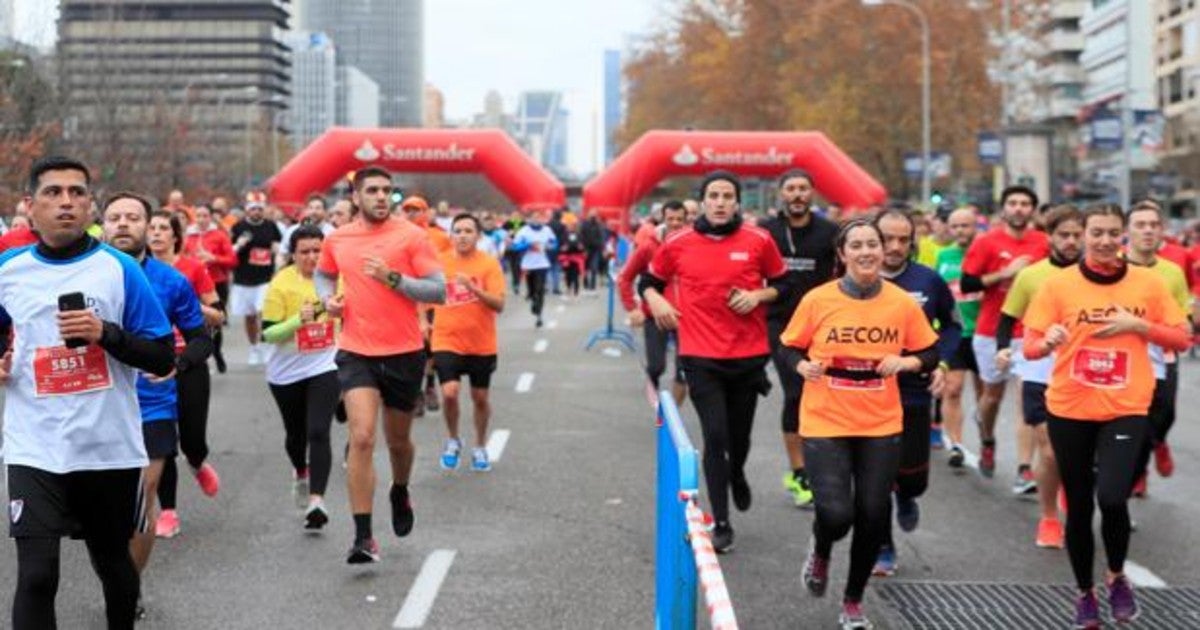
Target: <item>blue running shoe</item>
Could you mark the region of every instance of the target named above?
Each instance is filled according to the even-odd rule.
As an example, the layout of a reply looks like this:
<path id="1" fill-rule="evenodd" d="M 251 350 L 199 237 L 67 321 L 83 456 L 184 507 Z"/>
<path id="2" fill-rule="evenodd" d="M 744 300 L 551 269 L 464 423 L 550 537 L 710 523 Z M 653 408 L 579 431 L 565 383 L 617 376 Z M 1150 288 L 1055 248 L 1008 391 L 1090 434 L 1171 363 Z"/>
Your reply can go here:
<path id="1" fill-rule="evenodd" d="M 941 425 L 932 425 L 930 433 L 931 447 L 934 450 L 940 450 L 944 449 L 943 432 Z"/>
<path id="2" fill-rule="evenodd" d="M 454 470 L 458 467 L 461 449 L 461 442 L 457 439 L 451 438 L 446 440 L 440 460 L 440 464 L 443 470 Z"/>
<path id="3" fill-rule="evenodd" d="M 472 451 L 472 458 L 471 467 L 474 472 L 489 472 L 492 468 L 486 448 L 475 447 Z"/>
<path id="4" fill-rule="evenodd" d="M 872 570 L 872 575 L 880 577 L 890 577 L 895 575 L 897 568 L 895 549 L 889 545 L 882 545 L 877 560 Z"/>
<path id="5" fill-rule="evenodd" d="M 896 520 L 902 530 L 906 532 L 911 532 L 915 530 L 919 524 L 920 514 L 919 506 L 916 500 L 912 498 L 904 498 L 898 495 L 896 497 Z"/>

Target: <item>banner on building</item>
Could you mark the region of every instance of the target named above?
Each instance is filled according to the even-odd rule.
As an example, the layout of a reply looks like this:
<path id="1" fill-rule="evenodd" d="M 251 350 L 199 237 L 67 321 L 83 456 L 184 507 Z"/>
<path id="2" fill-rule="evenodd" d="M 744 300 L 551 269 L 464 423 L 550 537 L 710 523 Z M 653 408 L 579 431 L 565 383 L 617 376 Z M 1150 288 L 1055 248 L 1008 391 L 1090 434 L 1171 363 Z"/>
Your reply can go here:
<path id="1" fill-rule="evenodd" d="M 931 151 L 929 163 L 929 176 L 934 179 L 950 177 L 952 170 L 952 157 L 948 152 Z M 917 152 L 906 152 L 903 157 L 904 172 L 909 178 L 916 179 L 922 177 L 922 155 Z"/>
<path id="2" fill-rule="evenodd" d="M 1164 147 L 1164 140 L 1165 120 L 1160 110 L 1134 110 L 1133 141 L 1135 145 L 1148 152 L 1154 152 L 1161 151 Z"/>
<path id="3" fill-rule="evenodd" d="M 986 165 L 995 165 L 1002 164 L 1004 155 L 1004 143 L 1002 138 L 997 134 L 993 132 L 982 132 L 978 134 L 978 147 L 977 151 L 980 162 Z"/>
<path id="4" fill-rule="evenodd" d="M 1090 147 L 1097 150 L 1106 151 L 1120 150 L 1123 146 L 1122 137 L 1122 123 L 1119 113 L 1111 110 L 1098 110 L 1092 116 L 1089 124 L 1090 138 Z"/>

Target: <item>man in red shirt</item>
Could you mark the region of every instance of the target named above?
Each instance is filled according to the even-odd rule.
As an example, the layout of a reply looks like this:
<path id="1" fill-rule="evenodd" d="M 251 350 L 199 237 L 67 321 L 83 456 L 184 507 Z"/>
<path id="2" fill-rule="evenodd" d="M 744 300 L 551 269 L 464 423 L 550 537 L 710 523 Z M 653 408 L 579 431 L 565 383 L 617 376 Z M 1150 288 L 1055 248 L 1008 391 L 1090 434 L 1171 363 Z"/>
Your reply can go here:
<path id="1" fill-rule="evenodd" d="M 656 228 L 648 238 L 638 245 L 617 280 L 619 293 L 625 310 L 629 313 L 630 323 L 634 328 L 643 327 L 645 340 L 646 372 L 649 379 L 650 399 L 655 401 L 659 387 L 659 380 L 666 368 L 666 353 L 669 340 L 675 336 L 673 332 L 661 330 L 654 321 L 645 302 L 637 303 L 634 296 L 634 281 L 648 269 L 650 263 L 661 244 L 670 235 L 686 226 L 686 211 L 683 203 L 677 200 L 671 200 L 662 205 L 663 229 Z M 671 390 L 678 404 L 682 403 L 687 391 L 677 356 L 675 378 Z"/>
<path id="2" fill-rule="evenodd" d="M 1001 224 L 974 240 L 967 251 L 962 266 L 960 286 L 963 293 L 983 292 L 975 334 L 972 341 L 981 379 L 984 385 L 978 411 L 982 446 L 979 461 L 979 473 L 989 478 L 995 474 L 995 446 L 994 427 L 1007 383 L 1008 372 L 998 368 L 995 361 L 997 350 L 996 335 L 1001 309 L 1014 277 L 1024 268 L 1048 255 L 1049 245 L 1045 234 L 1034 229 L 1031 218 L 1039 203 L 1036 193 L 1025 186 L 1010 186 L 1002 191 L 1000 203 L 1002 208 Z M 1021 329 L 1014 329 L 1013 338 L 1020 339 Z"/>
<path id="3" fill-rule="evenodd" d="M 691 399 L 699 415 L 704 441 L 704 473 L 714 520 L 713 547 L 721 554 L 733 548 L 733 530 L 730 524 L 728 504 L 730 493 L 739 512 L 749 510 L 752 494 L 744 473 L 757 398 L 770 390 L 764 369 L 769 356 L 767 334 L 766 305 L 778 298 L 778 291 L 766 282 L 782 277 L 788 270 L 769 232 L 743 224 L 740 208 L 740 183 L 733 173 L 718 171 L 706 176 L 700 188 L 703 212 L 693 227 L 673 234 L 657 251 L 641 284 L 643 295 L 658 326 L 665 330 L 679 329 L 679 353 Z M 662 294 L 673 281 L 678 287 L 676 305 L 666 300 Z"/>

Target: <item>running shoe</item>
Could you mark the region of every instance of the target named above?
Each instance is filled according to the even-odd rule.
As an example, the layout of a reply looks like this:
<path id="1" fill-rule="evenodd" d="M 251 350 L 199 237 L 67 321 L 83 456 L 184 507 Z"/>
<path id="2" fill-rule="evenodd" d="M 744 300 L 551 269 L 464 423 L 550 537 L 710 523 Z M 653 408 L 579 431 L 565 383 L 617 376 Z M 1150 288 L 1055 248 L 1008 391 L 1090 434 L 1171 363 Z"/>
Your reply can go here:
<path id="1" fill-rule="evenodd" d="M 196 480 L 204 494 L 209 497 L 214 497 L 218 494 L 220 487 L 220 479 L 218 474 L 214 467 L 205 461 L 198 469 L 194 470 Z"/>
<path id="2" fill-rule="evenodd" d="M 816 552 L 815 539 L 810 538 L 809 551 L 803 569 L 803 582 L 809 593 L 815 597 L 824 597 L 828 583 L 829 567 L 829 559 L 820 557 Z"/>
<path id="3" fill-rule="evenodd" d="M 426 413 L 426 404 L 424 394 L 422 393 L 417 395 L 413 411 L 413 417 L 418 418 L 424 417 Z"/>
<path id="4" fill-rule="evenodd" d="M 259 366 L 263 364 L 262 356 L 256 343 L 249 348 L 247 364 L 250 366 Z"/>
<path id="5" fill-rule="evenodd" d="M 543 327 L 543 320 L 539 317 L 538 317 L 535 324 L 536 328 L 540 328 L 539 329 Z"/>
<path id="6" fill-rule="evenodd" d="M 162 510 L 157 520 L 155 528 L 155 534 L 157 538 L 170 539 L 179 535 L 181 530 L 180 521 L 176 510 L 171 509 L 169 510 Z"/>
<path id="7" fill-rule="evenodd" d="M 147 612 L 142 600 L 140 593 L 139 592 L 137 599 L 135 607 L 135 613 L 134 617 L 135 621 L 140 621 L 145 620 L 147 616 Z"/>
<path id="8" fill-rule="evenodd" d="M 474 447 L 472 451 L 471 469 L 476 472 L 490 472 L 492 468 L 487 450 L 482 447 Z"/>
<path id="9" fill-rule="evenodd" d="M 786 472 L 783 478 L 783 485 L 786 491 L 790 493 L 792 497 L 794 505 L 798 508 L 810 508 L 813 506 L 814 496 L 808 481 L 807 477 L 802 475 L 798 477 L 792 472 Z"/>
<path id="10" fill-rule="evenodd" d="M 214 357 L 216 368 L 219 374 L 225 374 L 227 371 L 227 365 L 223 354 L 219 353 L 214 353 Z"/>
<path id="11" fill-rule="evenodd" d="M 392 524 L 394 533 L 399 537 L 407 536 L 413 529 L 415 518 L 410 495 L 406 489 L 398 485 L 393 485 L 389 493 L 389 497 L 392 509 Z"/>
<path id="12" fill-rule="evenodd" d="M 941 425 L 931 425 L 930 437 L 931 441 L 931 448 L 934 450 L 940 450 L 944 449 L 943 432 Z"/>
<path id="13" fill-rule="evenodd" d="M 379 562 L 381 558 L 378 545 L 372 537 L 367 539 L 356 540 L 351 548 L 347 558 L 347 564 L 363 564 Z"/>
<path id="14" fill-rule="evenodd" d="M 320 499 L 315 499 L 309 505 L 305 515 L 305 523 L 304 528 L 307 530 L 320 530 L 328 523 L 329 517 L 323 503 Z"/>
<path id="15" fill-rule="evenodd" d="M 450 438 L 444 441 L 444 448 L 440 458 L 440 465 L 443 470 L 456 470 L 459 464 L 461 448 L 461 441 L 455 438 Z"/>
<path id="16" fill-rule="evenodd" d="M 1165 478 L 1172 476 L 1174 469 L 1174 464 L 1171 450 L 1167 442 L 1161 442 L 1154 447 L 1154 454 L 1156 470 L 1160 476 Z"/>
<path id="17" fill-rule="evenodd" d="M 995 445 L 984 445 L 981 449 L 978 466 L 979 466 L 979 471 L 984 478 L 990 478 L 994 477 L 995 469 Z"/>
<path id="18" fill-rule="evenodd" d="M 299 509 L 305 509 L 309 502 L 309 498 L 310 490 L 308 472 L 293 472 L 292 494 L 296 505 Z"/>
<path id="19" fill-rule="evenodd" d="M 1036 479 L 1031 469 L 1027 467 L 1023 467 L 1018 472 L 1012 488 L 1012 493 L 1018 496 L 1036 493 L 1037 489 L 1037 484 Z"/>
<path id="20" fill-rule="evenodd" d="M 898 495 L 896 497 L 896 519 L 898 524 L 903 531 L 908 532 L 914 531 L 918 526 L 920 518 L 920 508 L 915 498 L 904 498 Z"/>
<path id="21" fill-rule="evenodd" d="M 751 489 L 746 479 L 744 476 L 731 479 L 730 484 L 733 501 L 736 507 L 739 511 L 744 512 L 750 509 L 752 501 L 752 494 Z"/>
<path id="22" fill-rule="evenodd" d="M 1051 549 L 1060 549 L 1064 548 L 1064 529 L 1061 521 L 1056 518 L 1041 518 L 1038 523 L 1035 543 L 1038 548 Z"/>
<path id="23" fill-rule="evenodd" d="M 847 600 L 842 603 L 842 609 L 839 615 L 839 622 L 841 630 L 868 630 L 874 627 L 873 625 L 862 611 L 862 607 L 860 602 Z"/>
<path id="24" fill-rule="evenodd" d="M 897 568 L 895 549 L 890 545 L 882 545 L 876 561 L 872 570 L 872 575 L 880 577 L 891 577 L 895 575 Z"/>
<path id="25" fill-rule="evenodd" d="M 965 464 L 965 454 L 961 446 L 955 444 L 951 446 L 948 462 L 949 467 L 956 469 L 962 469 Z"/>
<path id="26" fill-rule="evenodd" d="M 1108 586 L 1109 605 L 1113 621 L 1119 623 L 1126 623 L 1134 621 L 1141 613 L 1135 597 L 1132 585 L 1126 576 L 1122 575 L 1115 578 Z"/>
<path id="27" fill-rule="evenodd" d="M 436 412 L 440 410 L 440 403 L 438 394 L 434 387 L 430 386 L 426 387 L 424 395 L 426 404 L 426 409 L 431 412 Z"/>
<path id="28" fill-rule="evenodd" d="M 1138 476 L 1132 488 L 1131 495 L 1136 498 L 1146 498 L 1148 491 L 1148 474 L 1144 472 Z"/>
<path id="29" fill-rule="evenodd" d="M 1077 598 L 1075 615 L 1073 628 L 1077 630 L 1099 630 L 1101 627 L 1101 623 L 1098 603 L 1094 591 L 1090 589 Z"/>
<path id="30" fill-rule="evenodd" d="M 715 552 L 719 554 L 726 554 L 732 551 L 734 547 L 734 530 L 728 522 L 717 522 L 714 527 L 711 534 L 712 544 Z"/>

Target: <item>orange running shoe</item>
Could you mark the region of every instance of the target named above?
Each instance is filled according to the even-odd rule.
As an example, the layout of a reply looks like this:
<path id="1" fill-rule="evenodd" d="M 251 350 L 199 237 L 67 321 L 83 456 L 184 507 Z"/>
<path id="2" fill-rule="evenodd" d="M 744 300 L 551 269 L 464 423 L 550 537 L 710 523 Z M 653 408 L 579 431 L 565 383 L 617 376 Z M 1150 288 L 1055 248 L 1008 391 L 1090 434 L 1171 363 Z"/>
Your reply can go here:
<path id="1" fill-rule="evenodd" d="M 1061 521 L 1055 518 L 1041 518 L 1038 523 L 1036 539 L 1037 548 L 1060 549 L 1064 548 L 1064 531 Z"/>

